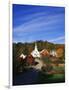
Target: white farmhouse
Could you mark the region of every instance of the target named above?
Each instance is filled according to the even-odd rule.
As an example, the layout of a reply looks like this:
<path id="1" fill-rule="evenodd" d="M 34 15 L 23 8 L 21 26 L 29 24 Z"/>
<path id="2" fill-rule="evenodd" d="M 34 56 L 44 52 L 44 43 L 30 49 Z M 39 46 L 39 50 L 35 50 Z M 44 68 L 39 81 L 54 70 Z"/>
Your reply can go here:
<path id="1" fill-rule="evenodd" d="M 21 58 L 25 59 L 26 55 L 24 55 L 23 52 L 20 56 L 20 58 Z"/>

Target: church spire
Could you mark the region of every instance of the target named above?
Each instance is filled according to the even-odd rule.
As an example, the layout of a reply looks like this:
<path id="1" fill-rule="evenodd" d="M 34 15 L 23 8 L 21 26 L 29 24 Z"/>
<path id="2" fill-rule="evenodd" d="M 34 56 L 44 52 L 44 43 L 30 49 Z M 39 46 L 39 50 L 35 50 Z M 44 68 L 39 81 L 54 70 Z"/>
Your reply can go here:
<path id="1" fill-rule="evenodd" d="M 35 41 L 35 51 L 38 51 L 37 47 L 37 43 Z"/>

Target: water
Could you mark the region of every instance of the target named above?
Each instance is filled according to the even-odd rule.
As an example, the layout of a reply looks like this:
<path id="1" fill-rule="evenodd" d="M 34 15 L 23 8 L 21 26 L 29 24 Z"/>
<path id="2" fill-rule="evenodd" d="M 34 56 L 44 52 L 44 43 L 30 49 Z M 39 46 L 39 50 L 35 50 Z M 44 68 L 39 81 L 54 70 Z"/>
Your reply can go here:
<path id="1" fill-rule="evenodd" d="M 21 75 L 16 75 L 18 76 L 14 77 L 13 84 L 16 85 L 23 85 L 27 84 L 25 85 L 30 84 L 35 84 L 38 78 L 39 71 L 35 69 L 29 69 L 29 70 L 25 72 L 20 74 Z"/>

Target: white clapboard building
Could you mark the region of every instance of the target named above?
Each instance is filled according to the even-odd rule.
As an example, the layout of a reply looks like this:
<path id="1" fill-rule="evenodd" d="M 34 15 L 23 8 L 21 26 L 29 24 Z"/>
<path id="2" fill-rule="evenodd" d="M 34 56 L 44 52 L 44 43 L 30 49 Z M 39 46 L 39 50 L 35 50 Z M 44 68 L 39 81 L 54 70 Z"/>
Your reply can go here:
<path id="1" fill-rule="evenodd" d="M 50 55 L 57 57 L 57 54 L 55 50 L 51 50 L 53 51 L 50 51 Z"/>

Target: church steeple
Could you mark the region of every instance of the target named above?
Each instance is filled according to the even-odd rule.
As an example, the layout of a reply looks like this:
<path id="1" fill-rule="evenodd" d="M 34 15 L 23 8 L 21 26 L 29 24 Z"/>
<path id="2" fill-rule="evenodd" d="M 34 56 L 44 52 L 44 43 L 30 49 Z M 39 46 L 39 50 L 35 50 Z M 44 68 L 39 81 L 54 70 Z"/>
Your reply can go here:
<path id="1" fill-rule="evenodd" d="M 37 44 L 35 41 L 35 51 L 38 51 Z"/>

